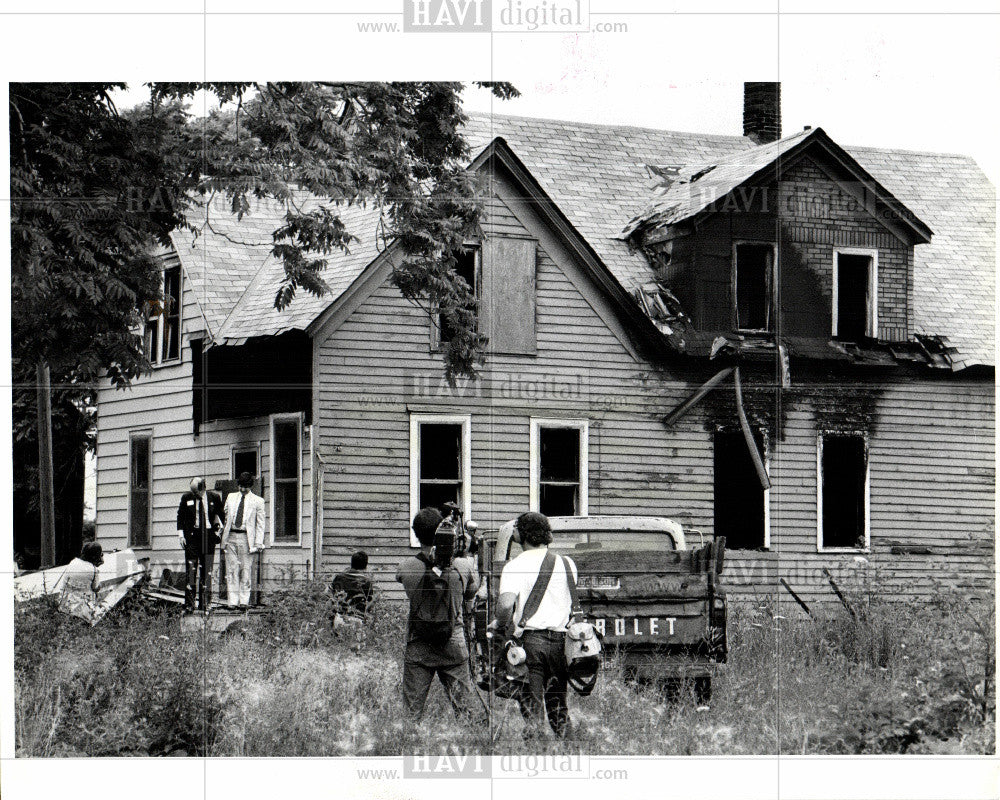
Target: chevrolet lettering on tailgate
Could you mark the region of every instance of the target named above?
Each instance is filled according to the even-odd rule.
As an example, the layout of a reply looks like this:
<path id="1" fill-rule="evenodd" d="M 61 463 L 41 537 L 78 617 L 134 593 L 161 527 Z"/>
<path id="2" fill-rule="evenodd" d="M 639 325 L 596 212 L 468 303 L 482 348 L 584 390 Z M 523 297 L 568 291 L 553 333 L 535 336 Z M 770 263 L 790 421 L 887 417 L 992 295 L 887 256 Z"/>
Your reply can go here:
<path id="1" fill-rule="evenodd" d="M 700 696 L 708 696 L 712 671 L 726 659 L 726 603 L 719 579 L 723 564 L 724 538 L 690 550 L 682 526 L 666 518 L 596 516 L 592 517 L 550 517 L 554 552 L 571 557 L 577 567 L 580 604 L 603 640 L 606 653 L 618 656 L 624 664 L 626 676 L 668 678 L 693 677 Z M 521 553 L 512 522 L 506 523 L 481 551 L 481 573 L 487 576 L 488 604 L 495 601 L 502 566 Z M 477 629 L 477 640 L 485 651 L 485 632 Z M 482 609 L 481 619 L 492 618 L 491 609 Z"/>

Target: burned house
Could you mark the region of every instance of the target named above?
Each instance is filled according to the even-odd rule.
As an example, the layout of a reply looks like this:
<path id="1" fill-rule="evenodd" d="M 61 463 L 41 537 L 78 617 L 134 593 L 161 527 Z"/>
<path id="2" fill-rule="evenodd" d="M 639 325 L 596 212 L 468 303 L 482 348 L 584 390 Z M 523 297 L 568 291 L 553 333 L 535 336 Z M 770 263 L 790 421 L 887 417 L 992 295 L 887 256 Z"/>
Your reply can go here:
<path id="1" fill-rule="evenodd" d="M 269 252 L 281 209 L 262 205 L 242 221 L 210 207 L 211 222 L 198 237 L 179 233 L 163 256 L 166 309 L 147 326 L 152 372 L 126 391 L 102 388 L 99 401 L 97 526 L 104 547 L 128 546 L 162 564 L 181 561 L 173 524 L 177 500 L 196 473 L 215 484 L 248 469 L 259 477 L 269 516 L 265 583 L 339 572 L 355 549 L 366 549 L 383 588 L 393 594 L 394 565 L 413 548 L 408 522 L 421 506 L 455 499 L 487 531 L 529 508 L 549 514 L 665 515 L 703 533 L 727 536 L 729 584 L 748 592 L 773 592 L 783 577 L 805 598 L 830 595 L 822 571 L 843 572 L 865 559 L 900 596 L 927 597 L 940 581 L 992 591 L 994 496 L 994 189 L 969 157 L 843 146 L 816 127 L 781 137 L 777 85 L 748 83 L 744 136 L 720 136 L 498 116 L 470 118 L 466 132 L 475 156 L 468 167 L 488 177 L 482 226 L 460 268 L 479 298 L 479 329 L 489 337 L 488 360 L 479 378 L 446 385 L 440 349 L 448 328 L 403 298 L 389 281 L 399 248 L 377 245 L 377 212 L 351 208 L 342 217 L 359 240 L 323 274 L 332 291 L 322 298 L 301 295 L 282 313 L 272 306 L 284 270 Z"/>

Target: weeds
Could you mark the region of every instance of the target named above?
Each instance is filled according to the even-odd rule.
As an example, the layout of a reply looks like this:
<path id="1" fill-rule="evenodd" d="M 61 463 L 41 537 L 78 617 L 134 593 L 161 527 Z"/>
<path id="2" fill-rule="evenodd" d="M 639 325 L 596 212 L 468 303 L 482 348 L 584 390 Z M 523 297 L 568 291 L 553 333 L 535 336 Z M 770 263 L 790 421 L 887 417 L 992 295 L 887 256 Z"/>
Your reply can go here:
<path id="1" fill-rule="evenodd" d="M 513 701 L 492 701 L 490 729 L 470 727 L 455 718 L 440 687 L 433 688 L 423 722 L 408 722 L 398 699 L 405 618 L 401 605 L 376 603 L 365 627 L 331 631 L 331 603 L 321 584 L 306 584 L 270 598 L 269 610 L 227 636 L 181 635 L 177 614 L 134 598 L 94 629 L 61 614 L 47 600 L 17 608 L 15 624 L 17 754 L 35 756 L 170 754 L 229 756 L 392 755 L 404 753 L 523 754 L 522 720 Z M 553 754 L 967 753 L 992 753 L 995 710 L 993 610 L 989 602 L 944 591 L 920 610 L 889 601 L 883 587 L 860 578 L 842 589 L 852 609 L 831 606 L 814 621 L 801 616 L 785 619 L 771 597 L 730 605 L 729 662 L 716 675 L 709 709 L 687 690 L 671 702 L 655 685 L 635 686 L 618 660 L 610 657 L 591 698 L 570 697 L 572 731 L 567 741 L 547 740 L 536 747 Z"/>

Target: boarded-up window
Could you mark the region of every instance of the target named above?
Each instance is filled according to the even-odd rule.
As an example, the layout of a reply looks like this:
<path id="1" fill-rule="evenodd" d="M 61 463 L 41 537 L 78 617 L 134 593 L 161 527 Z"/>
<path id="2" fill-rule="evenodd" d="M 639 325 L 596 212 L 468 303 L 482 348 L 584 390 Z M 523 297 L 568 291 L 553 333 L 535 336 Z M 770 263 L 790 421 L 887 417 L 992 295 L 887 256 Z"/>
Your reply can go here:
<path id="1" fill-rule="evenodd" d="M 734 300 L 735 328 L 739 330 L 756 331 L 773 331 L 772 292 L 772 284 L 774 249 L 771 244 L 741 243 L 735 246 L 735 295 Z"/>
<path id="2" fill-rule="evenodd" d="M 469 247 L 459 256 L 454 270 L 456 275 L 462 278 L 476 299 L 477 312 L 481 290 L 480 281 L 480 263 L 479 248 Z M 450 342 L 454 335 L 454 331 L 452 326 L 443 314 L 438 314 L 438 336 L 441 343 Z"/>
<path id="3" fill-rule="evenodd" d="M 824 549 L 864 549 L 867 544 L 867 457 L 865 437 L 860 434 L 825 433 L 820 438 L 820 512 L 821 518 L 820 547 Z"/>
<path id="4" fill-rule="evenodd" d="M 462 425 L 458 423 L 419 423 L 418 508 L 435 507 L 441 510 L 446 502 L 462 504 L 463 467 L 462 462 Z"/>
<path id="5" fill-rule="evenodd" d="M 147 432 L 131 434 L 129 441 L 129 515 L 128 542 L 131 547 L 150 546 L 151 484 L 151 434 Z"/>
<path id="6" fill-rule="evenodd" d="M 834 299 L 834 336 L 850 341 L 855 341 L 875 335 L 875 287 L 874 283 L 873 256 L 847 253 L 836 253 L 837 268 L 835 276 Z"/>
<path id="7" fill-rule="evenodd" d="M 536 276 L 537 244 L 534 240 L 496 237 L 485 240 L 482 246 L 482 289 L 480 307 L 480 329 L 489 339 L 488 348 L 490 352 L 515 355 L 534 355 L 536 351 Z"/>
<path id="8" fill-rule="evenodd" d="M 273 494 L 272 499 L 274 525 L 273 529 L 275 541 L 296 541 L 299 536 L 300 510 L 301 446 L 301 421 L 299 416 L 292 417 L 277 417 L 272 419 L 272 437 L 271 446 Z"/>
<path id="9" fill-rule="evenodd" d="M 766 494 L 761 484 L 743 433 L 739 430 L 722 429 L 715 432 L 714 445 L 714 529 L 716 536 L 726 536 L 726 548 L 736 550 L 752 550 L 767 547 L 766 524 Z M 759 453 L 764 454 L 763 432 L 754 431 L 754 439 Z"/>

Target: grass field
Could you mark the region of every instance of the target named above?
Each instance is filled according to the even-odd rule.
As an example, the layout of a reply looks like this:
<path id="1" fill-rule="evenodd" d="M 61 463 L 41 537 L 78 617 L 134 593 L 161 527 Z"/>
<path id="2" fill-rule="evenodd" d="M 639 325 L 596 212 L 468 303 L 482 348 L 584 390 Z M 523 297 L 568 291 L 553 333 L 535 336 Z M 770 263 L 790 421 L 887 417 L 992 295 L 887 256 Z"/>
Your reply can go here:
<path id="1" fill-rule="evenodd" d="M 329 624 L 329 601 L 318 583 L 270 597 L 270 611 L 254 619 L 245 634 L 223 637 L 181 634 L 177 609 L 164 610 L 132 598 L 94 629 L 58 613 L 51 602 L 38 602 L 17 608 L 15 624 L 16 723 L 17 753 L 22 756 L 139 755 L 290 756 L 524 753 L 520 717 L 512 701 L 493 702 L 490 729 L 465 727 L 454 718 L 438 685 L 432 691 L 423 722 L 407 722 L 399 698 L 404 617 L 402 607 L 386 603 L 375 611 L 370 628 L 360 634 L 332 635 Z M 606 754 L 993 753 L 995 740 L 994 623 L 992 598 L 976 599 L 946 593 L 920 609 L 891 603 L 869 590 L 852 596 L 856 619 L 837 605 L 818 621 L 772 613 L 772 599 L 730 604 L 730 662 L 716 675 L 710 707 L 697 707 L 691 695 L 667 702 L 655 687 L 637 689 L 626 683 L 612 658 L 590 698 L 571 697 L 572 736 L 532 746 L 536 752 Z"/>

